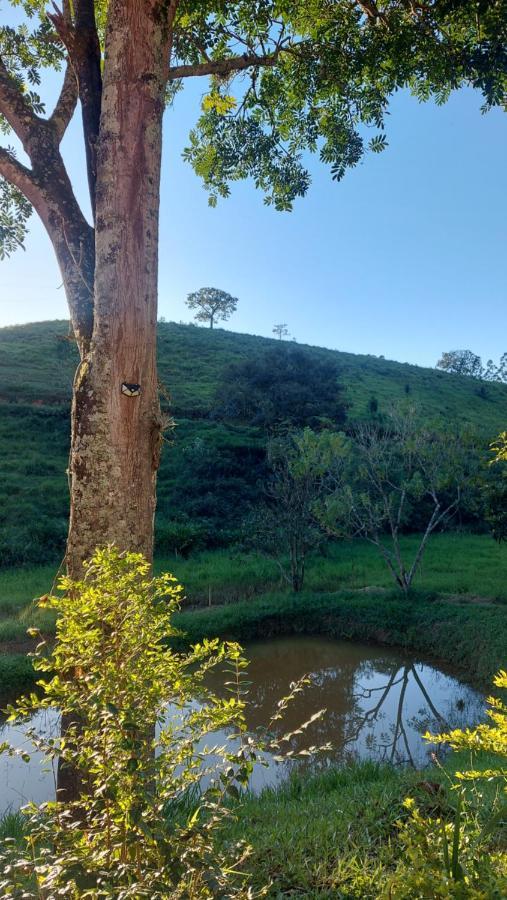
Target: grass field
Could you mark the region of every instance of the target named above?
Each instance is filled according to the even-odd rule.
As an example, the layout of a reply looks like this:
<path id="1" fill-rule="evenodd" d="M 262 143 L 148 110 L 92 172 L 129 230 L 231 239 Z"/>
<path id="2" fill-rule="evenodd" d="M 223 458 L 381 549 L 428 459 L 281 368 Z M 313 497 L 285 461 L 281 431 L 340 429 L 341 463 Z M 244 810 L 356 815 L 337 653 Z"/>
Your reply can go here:
<path id="1" fill-rule="evenodd" d="M 414 586 L 430 592 L 507 602 L 507 545 L 495 543 L 490 536 L 453 533 L 434 535 L 430 541 Z M 201 552 L 185 560 L 177 556 L 158 557 L 155 562 L 155 572 L 169 571 L 174 574 L 185 588 L 186 601 L 193 605 L 217 605 L 245 600 L 253 596 L 284 587 L 278 565 L 268 558 L 226 550 Z M 309 558 L 304 588 L 307 593 L 378 587 L 392 589 L 393 581 L 376 548 L 362 541 L 344 541 L 332 545 L 326 554 Z M 4 620 L 21 615 L 26 617 L 30 601 L 51 589 L 57 570 L 56 564 L 34 567 L 21 567 L 0 571 L 0 619 Z M 403 552 L 410 558 L 415 553 L 418 536 L 405 536 L 401 542 Z"/>
<path id="2" fill-rule="evenodd" d="M 352 765 L 313 776 L 298 776 L 275 790 L 268 790 L 258 797 L 250 797 L 238 808 L 236 820 L 227 827 L 223 841 L 247 840 L 253 850 L 245 865 L 254 888 L 271 885 L 266 896 L 271 898 L 296 897 L 308 900 L 377 900 L 391 897 L 390 884 L 403 851 L 397 838 L 399 823 L 409 815 L 402 802 L 408 797 L 413 798 L 422 815 L 452 819 L 455 802 L 448 775 L 468 766 L 468 760 L 462 754 L 453 754 L 444 767 L 426 772 L 402 771 L 369 763 Z M 481 821 L 486 822 L 495 799 L 496 785 L 485 783 L 479 800 Z M 475 894 L 464 890 L 460 893 L 438 893 L 439 897 L 501 899 L 501 878 L 498 874 L 497 893 Z M 432 900 L 438 894 L 397 892 L 394 896 L 408 900 Z M 492 840 L 491 849 L 503 849 L 502 839 Z M 493 760 L 483 757 L 478 767 L 484 769 Z M 437 797 L 428 790 L 428 785 L 439 786 Z"/>

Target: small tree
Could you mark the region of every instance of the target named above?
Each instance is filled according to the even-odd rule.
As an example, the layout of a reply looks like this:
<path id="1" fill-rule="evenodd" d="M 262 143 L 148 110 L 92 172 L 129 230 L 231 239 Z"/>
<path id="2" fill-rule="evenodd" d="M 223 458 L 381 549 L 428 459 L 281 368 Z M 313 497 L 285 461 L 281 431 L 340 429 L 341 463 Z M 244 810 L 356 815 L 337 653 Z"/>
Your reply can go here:
<path id="1" fill-rule="evenodd" d="M 499 543 L 507 540 L 507 432 L 502 432 L 491 446 L 494 457 L 491 462 L 496 468 L 495 477 L 487 480 L 484 487 L 485 515 L 486 520 L 491 530 L 492 535 Z"/>
<path id="2" fill-rule="evenodd" d="M 268 461 L 271 471 L 266 486 L 267 503 L 257 516 L 254 541 L 262 550 L 275 558 L 282 576 L 290 585 L 294 592 L 299 592 L 303 587 L 307 554 L 322 540 L 322 532 L 314 513 L 315 506 L 324 495 L 329 484 L 331 470 L 343 452 L 344 440 L 342 434 L 325 431 L 317 434 L 307 427 L 302 433 L 294 433 L 271 439 L 268 445 Z M 288 558 L 288 571 L 285 563 Z"/>
<path id="3" fill-rule="evenodd" d="M 481 378 L 483 374 L 483 370 L 481 357 L 468 350 L 455 350 L 443 353 L 441 358 L 437 363 L 436 367 L 445 371 L 451 374 L 463 375 L 474 378 Z"/>
<path id="4" fill-rule="evenodd" d="M 238 303 L 238 299 L 219 289 L 207 287 L 203 287 L 197 291 L 189 294 L 186 301 L 187 306 L 192 310 L 197 310 L 195 317 L 196 320 L 202 322 L 209 322 L 209 326 L 212 330 L 216 320 L 227 321 L 235 311 Z"/>
<path id="5" fill-rule="evenodd" d="M 343 461 L 338 473 L 335 469 L 336 488 L 322 503 L 318 511 L 319 520 L 330 533 L 362 537 L 377 547 L 398 586 L 408 594 L 420 565 L 430 536 L 438 528 L 442 528 L 456 513 L 477 462 L 468 434 L 458 431 L 454 434 L 438 428 L 419 424 L 412 409 L 405 412 L 392 411 L 386 425 L 365 424 L 357 428 L 348 459 Z M 415 509 L 425 524 L 412 561 L 404 559 L 400 540 Z"/>
<path id="6" fill-rule="evenodd" d="M 274 325 L 272 332 L 281 340 L 285 337 L 289 336 L 288 328 L 286 323 L 282 323 Z"/>

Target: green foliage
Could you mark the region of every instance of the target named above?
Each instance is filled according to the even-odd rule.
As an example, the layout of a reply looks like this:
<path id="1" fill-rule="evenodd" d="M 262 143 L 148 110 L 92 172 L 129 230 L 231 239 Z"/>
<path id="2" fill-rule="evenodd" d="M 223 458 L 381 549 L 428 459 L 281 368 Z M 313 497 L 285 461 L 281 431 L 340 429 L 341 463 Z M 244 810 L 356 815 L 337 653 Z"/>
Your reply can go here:
<path id="1" fill-rule="evenodd" d="M 27 223 L 32 211 L 32 207 L 20 191 L 0 177 L 0 261 L 11 255 L 16 249 L 24 246 L 24 239 L 26 232 Z"/>
<path id="2" fill-rule="evenodd" d="M 403 405 L 391 410 L 389 417 L 381 424 L 360 425 L 336 462 L 333 488 L 317 500 L 314 512 L 325 529 L 339 536 L 363 537 L 377 547 L 396 583 L 405 593 L 409 590 L 421 564 L 428 540 L 437 527 L 442 530 L 456 514 L 466 497 L 476 486 L 479 462 L 477 437 L 468 430 L 458 429 L 453 433 L 441 423 L 422 423 L 416 407 Z M 402 557 L 399 537 L 413 522 L 414 516 L 418 517 L 422 534 L 414 556 L 409 562 Z"/>
<path id="3" fill-rule="evenodd" d="M 198 9 L 183 5 L 182 20 L 187 32 L 176 40 L 176 53 L 196 63 L 200 57 L 192 47 L 191 34 L 212 60 L 228 59 L 240 48 L 251 55 L 270 56 L 270 65 L 252 69 L 232 97 L 231 77 L 213 80 L 210 102 L 204 104 L 202 115 L 191 135 L 185 155 L 205 184 L 212 204 L 229 193 L 230 183 L 250 176 L 265 194 L 265 202 L 283 211 L 291 208 L 294 199 L 305 194 L 311 180 L 304 162 L 304 150 L 319 154 L 322 161 L 330 167 L 332 178 L 339 181 L 350 167 L 356 166 L 367 148 L 378 153 L 387 145 L 384 125 L 390 94 L 402 87 L 409 87 L 420 101 L 432 97 L 443 103 L 452 89 L 467 82 L 483 90 L 487 106 L 502 102 L 505 96 L 503 4 L 483 4 L 478 20 L 473 2 L 413 6 L 403 2 L 348 4 L 297 0 L 293 2 L 252 4 L 238 1 L 230 11 L 231 17 L 214 3 L 200 4 Z"/>
<path id="4" fill-rule="evenodd" d="M 487 712 L 489 719 L 488 723 L 480 724 L 474 729 L 457 730 L 437 735 L 425 734 L 426 739 L 436 744 L 448 744 L 457 751 L 467 750 L 474 754 L 481 751 L 498 755 L 498 766 L 479 773 L 472 768 L 464 772 L 458 772 L 457 777 L 462 780 L 475 780 L 479 778 L 497 778 L 501 780 L 504 793 L 507 793 L 507 706 L 500 696 L 490 696 L 488 700 L 489 708 Z M 496 688 L 507 690 L 507 672 L 502 670 L 494 677 L 493 682 Z M 507 805 L 505 811 L 507 817 Z"/>
<path id="5" fill-rule="evenodd" d="M 403 802 L 408 793 L 414 799 L 423 817 L 435 817 L 437 809 L 452 824 L 455 820 L 455 800 L 451 781 L 456 767 L 463 761 L 451 754 L 443 768 L 432 768 L 423 772 L 367 763 L 353 764 L 316 773 L 299 773 L 279 787 L 249 798 L 238 812 L 238 819 L 227 824 L 224 838 L 230 841 L 244 836 L 252 846 L 251 867 L 258 885 L 273 881 L 267 896 L 276 900 L 282 896 L 293 896 L 323 900 L 376 900 L 388 896 L 394 870 L 403 863 L 404 847 L 399 836 L 399 821 L 406 821 L 409 814 Z M 495 790 L 485 783 L 477 818 L 482 826 L 491 816 L 495 803 Z M 406 894 L 406 900 L 433 900 L 434 894 L 430 892 Z M 499 899 L 504 895 L 492 892 L 479 895 L 485 900 Z M 485 858 L 482 862 L 483 871 L 491 873 L 492 867 Z M 463 900 L 474 896 L 465 893 Z"/>
<path id="6" fill-rule="evenodd" d="M 481 358 L 469 350 L 454 350 L 445 352 L 437 363 L 437 367 L 451 374 L 455 374 L 467 376 L 473 378 L 481 378 L 483 370 Z"/>
<path id="7" fill-rule="evenodd" d="M 280 571 L 295 593 L 303 588 L 307 556 L 310 550 L 322 542 L 322 533 L 315 518 L 314 509 L 326 492 L 333 468 L 340 457 L 345 451 L 345 440 L 342 434 L 329 431 L 324 431 L 318 434 L 307 428 L 300 433 L 292 432 L 269 440 L 267 454 L 270 471 L 265 485 L 266 503 L 255 512 L 247 526 L 253 544 L 278 560 Z M 289 561 L 289 575 L 285 570 L 283 562 L 285 556 Z"/>
<path id="8" fill-rule="evenodd" d="M 452 781 L 455 800 L 452 818 L 423 816 L 412 797 L 406 798 L 405 805 L 410 812 L 410 818 L 400 824 L 400 836 L 404 853 L 385 896 L 396 898 L 434 897 L 477 898 L 503 898 L 507 891 L 507 855 L 501 833 L 507 820 L 507 707 L 500 697 L 490 697 L 488 713 L 490 723 L 479 724 L 475 729 L 456 730 L 438 735 L 425 734 L 426 739 L 435 744 L 446 744 L 458 751 L 469 751 L 471 761 L 466 770 L 456 772 Z M 483 800 L 476 783 L 482 780 L 490 782 L 495 779 L 500 782 L 501 794 L 497 795 L 491 812 L 485 822 L 478 816 Z M 501 670 L 493 680 L 497 689 L 507 689 L 507 673 Z M 494 764 L 478 767 L 478 761 L 484 753 L 493 755 Z M 463 784 L 472 784 L 473 790 L 466 791 Z"/>
<path id="9" fill-rule="evenodd" d="M 435 818 L 421 814 L 412 798 L 407 798 L 405 804 L 411 816 L 399 826 L 399 839 L 401 843 L 401 852 L 395 874 L 380 897 L 396 900 L 414 900 L 418 898 L 455 898 L 459 900 L 486 900 L 504 897 L 507 890 L 507 854 L 485 830 L 478 813 L 477 804 L 481 800 L 480 796 L 468 799 L 461 790 L 455 794 L 455 808 L 449 817 L 442 816 Z"/>
<path id="10" fill-rule="evenodd" d="M 217 320 L 227 321 L 235 311 L 238 303 L 238 299 L 223 291 L 216 288 L 203 287 L 197 291 L 189 294 L 187 297 L 186 304 L 190 310 L 197 310 L 195 319 L 200 322 L 209 322 L 212 329 Z"/>
<path id="11" fill-rule="evenodd" d="M 215 415 L 228 420 L 237 420 L 267 429 L 272 429 L 277 426 L 294 427 L 318 427 L 326 423 L 338 428 L 346 419 L 346 405 L 338 379 L 339 370 L 334 360 L 320 358 L 300 348 L 282 346 L 269 349 L 263 354 L 244 362 L 231 365 L 223 372 L 222 383 L 218 391 Z"/>
<path id="12" fill-rule="evenodd" d="M 230 192 L 230 183 L 248 177 L 264 192 L 266 202 L 281 210 L 290 210 L 295 199 L 306 194 L 311 180 L 304 159 L 305 152 L 318 153 L 322 162 L 329 166 L 333 180 L 339 181 L 350 167 L 357 165 L 366 150 L 379 153 L 388 145 L 384 129 L 390 96 L 401 88 L 409 88 L 420 101 L 432 97 L 442 104 L 453 89 L 469 84 L 483 93 L 485 109 L 505 103 L 505 0 L 477 5 L 475 0 L 453 0 L 445 3 L 413 4 L 400 0 L 359 3 L 330 3 L 325 0 L 264 0 L 260 4 L 241 0 L 226 5 L 220 0 L 197 3 L 179 2 L 173 26 L 171 63 L 184 75 L 209 74 L 210 84 L 184 154 L 204 183 L 212 205 Z M 66 51 L 55 37 L 50 17 L 54 10 L 48 0 L 10 0 L 25 11 L 25 21 L 16 28 L 0 27 L 0 52 L 10 75 L 36 113 L 43 109 L 37 89 L 45 66 L 61 67 Z M 26 219 L 21 214 L 15 227 L 9 223 L 10 199 L 4 194 L 2 207 L 7 229 L 6 249 L 22 242 Z M 94 5 L 102 51 L 110 8 L 106 0 L 95 0 Z M 176 102 L 181 84 L 177 78 L 166 87 L 167 102 Z M 2 118 L 0 125 L 8 133 L 8 123 Z M 232 87 L 237 73 L 243 80 Z"/>
<path id="13" fill-rule="evenodd" d="M 245 692 L 242 674 L 247 665 L 237 644 L 205 639 L 180 654 L 167 646 L 179 636 L 173 622 L 182 590 L 171 574 L 151 578 L 148 564 L 139 554 L 123 554 L 112 548 L 96 551 L 80 581 L 60 578 L 60 595 L 41 598 L 41 603 L 58 613 L 56 642 L 50 652 L 43 641 L 33 657 L 42 695 L 31 694 L 10 708 L 9 722 L 18 722 L 42 709 L 58 707 L 66 724 L 60 739 L 29 731 L 32 746 L 47 757 L 54 768 L 79 774 L 79 795 L 75 798 L 61 797 L 38 807 L 29 803 L 26 847 L 6 846 L 1 852 L 3 867 L 0 895 L 33 897 L 65 895 L 84 897 L 252 897 L 252 893 L 236 870 L 248 851 L 239 843 L 223 855 L 216 846 L 215 833 L 228 813 L 227 797 L 239 797 L 239 789 L 246 786 L 253 766 L 266 749 L 279 753 L 291 734 L 277 740 L 270 733 L 292 697 L 302 689 L 302 682 L 291 686 L 291 695 L 280 700 L 263 738 L 247 735 L 244 716 Z M 218 666 L 227 669 L 229 693 L 221 699 L 207 687 L 206 674 Z M 213 733 L 225 733 L 219 747 Z M 4 744 L 3 752 L 17 753 Z"/>

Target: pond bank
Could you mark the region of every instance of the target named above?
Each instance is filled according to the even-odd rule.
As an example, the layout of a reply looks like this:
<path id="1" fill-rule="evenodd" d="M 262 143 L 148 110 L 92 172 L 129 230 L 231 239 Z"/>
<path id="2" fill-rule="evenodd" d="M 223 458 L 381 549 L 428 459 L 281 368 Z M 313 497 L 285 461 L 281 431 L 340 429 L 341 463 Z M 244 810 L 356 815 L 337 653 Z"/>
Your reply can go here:
<path id="1" fill-rule="evenodd" d="M 431 764 L 431 749 L 421 736 L 427 730 L 434 732 L 475 725 L 484 718 L 484 695 L 455 678 L 449 667 L 433 667 L 417 654 L 392 648 L 319 636 L 296 635 L 259 640 L 245 644 L 245 655 L 249 662 L 245 677 L 245 719 L 248 732 L 254 734 L 271 720 L 280 699 L 290 693 L 291 685 L 306 677 L 309 681 L 285 711 L 281 722 L 271 728 L 280 735 L 292 732 L 291 752 L 306 752 L 313 746 L 328 747 L 314 760 L 303 759 L 281 762 L 268 752 L 263 765 L 255 765 L 249 781 L 251 790 L 258 794 L 265 786 L 274 786 L 284 781 L 296 770 L 303 770 L 310 774 L 320 769 L 366 759 L 419 769 Z M 44 771 L 36 754 L 28 764 L 18 757 L 0 756 L 0 781 L 4 786 L 0 796 L 0 815 L 30 800 L 39 803 L 54 799 L 54 777 L 49 768 Z M 31 718 L 27 724 L 3 722 L 0 714 L 0 741 L 20 749 L 28 747 L 26 728 L 33 728 L 49 737 L 57 737 L 60 731 L 60 713 L 53 708 Z M 208 673 L 207 684 L 217 696 L 229 697 L 226 685 L 231 676 L 227 666 Z M 213 743 L 227 742 L 228 734 L 227 730 L 213 734 Z M 326 712 L 314 721 L 309 721 L 320 709 Z M 166 719 L 170 720 L 175 712 L 168 706 Z M 300 729 L 303 722 L 309 722 L 308 728 Z"/>
<path id="2" fill-rule="evenodd" d="M 450 664 L 471 683 L 481 688 L 488 688 L 493 675 L 507 662 L 507 605 L 470 603 L 453 597 L 451 601 L 426 592 L 415 591 L 410 600 L 406 600 L 397 592 L 376 592 L 341 591 L 335 593 L 267 594 L 246 602 L 181 612 L 174 622 L 185 633 L 178 645 L 194 643 L 205 637 L 216 636 L 241 642 L 282 635 L 304 634 L 375 643 L 414 651 L 434 660 Z M 30 659 L 21 652 L 0 656 L 0 694 L 12 694 L 34 684 L 34 675 Z"/>

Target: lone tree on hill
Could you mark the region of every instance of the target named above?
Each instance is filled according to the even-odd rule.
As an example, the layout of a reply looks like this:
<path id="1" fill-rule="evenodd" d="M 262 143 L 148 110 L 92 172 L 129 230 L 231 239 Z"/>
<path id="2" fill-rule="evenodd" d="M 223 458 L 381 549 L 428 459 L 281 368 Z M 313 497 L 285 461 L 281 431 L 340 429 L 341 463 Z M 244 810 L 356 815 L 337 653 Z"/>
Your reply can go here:
<path id="1" fill-rule="evenodd" d="M 289 337 L 289 332 L 286 323 L 281 323 L 275 325 L 272 330 L 273 333 L 276 334 L 280 341 L 284 337 Z"/>
<path id="2" fill-rule="evenodd" d="M 188 78 L 210 79 L 184 154 L 204 183 L 212 205 L 229 193 L 229 183 L 249 176 L 277 209 L 286 210 L 309 189 L 310 177 L 303 163 L 305 151 L 318 152 L 336 181 L 358 163 L 367 147 L 376 152 L 385 148 L 384 120 L 391 94 L 406 86 L 421 100 L 433 96 L 441 101 L 462 84 L 482 90 L 486 108 L 502 103 L 505 93 L 505 3 L 458 0 L 418 3 L 405 0 L 359 0 L 336 4 L 325 0 L 267 0 L 263 2 L 208 0 L 61 0 L 61 10 L 47 0 L 9 0 L 18 13 L 9 22 L 3 2 L 0 30 L 0 128 L 8 137 L 0 152 L 0 241 L 4 255 L 22 244 L 32 207 L 43 222 L 59 262 L 80 358 L 74 384 L 69 472 L 71 508 L 67 555 L 67 571 L 77 576 L 95 546 L 112 542 L 152 557 L 156 478 L 163 425 L 158 398 L 156 355 L 158 243 L 162 125 L 165 106 L 175 101 Z M 61 143 L 79 101 L 91 208 L 90 221 L 80 208 L 61 151 Z M 53 110 L 47 115 L 37 89 L 46 68 L 62 70 L 61 89 Z M 238 74 L 244 79 L 235 91 L 233 81 Z"/>
<path id="3" fill-rule="evenodd" d="M 197 291 L 189 294 L 186 301 L 187 306 L 193 310 L 198 310 L 195 316 L 195 320 L 203 322 L 209 322 L 209 326 L 212 330 L 216 320 L 228 320 L 237 307 L 238 299 L 223 291 L 215 288 L 203 287 Z"/>

